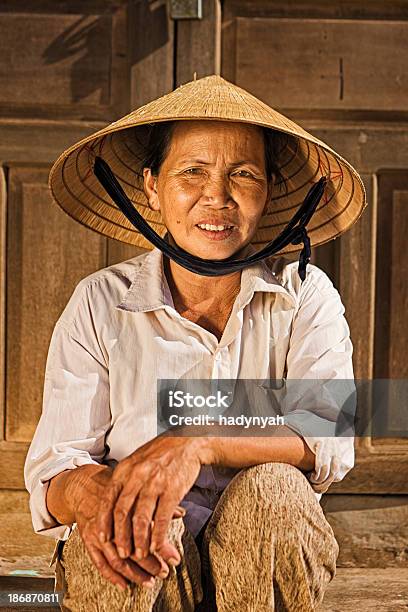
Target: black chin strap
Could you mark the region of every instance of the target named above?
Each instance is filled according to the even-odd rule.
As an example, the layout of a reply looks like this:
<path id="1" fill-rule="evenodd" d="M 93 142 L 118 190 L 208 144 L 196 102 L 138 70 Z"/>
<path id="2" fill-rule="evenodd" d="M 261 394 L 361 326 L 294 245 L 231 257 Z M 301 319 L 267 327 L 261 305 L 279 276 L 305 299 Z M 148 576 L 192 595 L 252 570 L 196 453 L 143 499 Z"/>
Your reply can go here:
<path id="1" fill-rule="evenodd" d="M 108 165 L 102 158 L 96 156 L 94 168 L 95 175 L 108 194 L 131 223 L 156 247 L 178 264 L 195 273 L 206 276 L 221 276 L 240 270 L 270 256 L 275 254 L 290 244 L 298 244 L 303 241 L 303 248 L 300 254 L 298 272 L 302 282 L 306 276 L 306 267 L 311 255 L 310 239 L 307 234 L 306 226 L 315 211 L 324 191 L 327 180 L 324 176 L 311 187 L 303 203 L 291 220 L 279 236 L 260 251 L 251 255 L 247 259 L 235 260 L 229 258 L 222 260 L 203 259 L 192 255 L 180 247 L 176 249 L 160 237 L 149 225 L 132 204 Z"/>

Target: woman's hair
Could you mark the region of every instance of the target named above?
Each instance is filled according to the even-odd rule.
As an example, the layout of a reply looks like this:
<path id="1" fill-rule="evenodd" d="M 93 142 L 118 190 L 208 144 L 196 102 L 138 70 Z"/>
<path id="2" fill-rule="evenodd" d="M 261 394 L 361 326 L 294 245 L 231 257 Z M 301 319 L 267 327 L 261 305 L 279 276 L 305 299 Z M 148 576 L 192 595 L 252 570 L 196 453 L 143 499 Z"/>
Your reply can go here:
<path id="1" fill-rule="evenodd" d="M 149 126 L 145 149 L 145 153 L 142 162 L 142 168 L 150 168 L 153 175 L 157 176 L 164 161 L 170 149 L 171 140 L 176 121 L 167 121 L 151 124 Z M 285 184 L 285 178 L 280 169 L 280 165 L 279 160 L 288 142 L 292 137 L 279 131 L 260 126 L 264 135 L 265 151 L 265 161 L 267 177 L 270 181 L 274 175 L 276 182 Z"/>
<path id="2" fill-rule="evenodd" d="M 144 157 L 143 156 L 141 168 L 150 168 L 151 172 L 154 176 L 158 175 L 162 164 L 169 152 L 173 130 L 175 126 L 175 121 L 167 121 L 151 124 L 150 123 L 146 141 Z"/>

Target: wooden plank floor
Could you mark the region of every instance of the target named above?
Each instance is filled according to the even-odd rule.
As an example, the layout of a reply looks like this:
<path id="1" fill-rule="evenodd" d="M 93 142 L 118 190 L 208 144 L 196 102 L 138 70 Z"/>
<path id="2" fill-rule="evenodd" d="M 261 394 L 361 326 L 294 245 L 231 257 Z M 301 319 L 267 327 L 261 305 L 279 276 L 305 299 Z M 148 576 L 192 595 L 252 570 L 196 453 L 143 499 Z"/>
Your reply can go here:
<path id="1" fill-rule="evenodd" d="M 336 577 L 329 585 L 323 603 L 319 608 L 319 612 L 368 612 L 374 610 L 378 612 L 408 612 L 408 569 L 389 568 L 385 569 L 369 568 L 338 568 Z M 53 592 L 54 580 L 47 578 L 16 577 L 0 576 L 0 591 L 29 592 L 44 591 Z M 16 608 L 6 608 L 2 607 L 0 612 L 33 612 L 33 608 L 20 607 Z M 56 606 L 47 608 L 43 607 L 37 609 L 43 612 L 54 612 L 60 608 Z"/>
<path id="2" fill-rule="evenodd" d="M 393 612 L 408 611 L 408 569 L 392 568 L 381 569 L 377 568 L 338 568 L 336 576 L 327 589 L 323 603 L 319 608 L 319 612 Z"/>

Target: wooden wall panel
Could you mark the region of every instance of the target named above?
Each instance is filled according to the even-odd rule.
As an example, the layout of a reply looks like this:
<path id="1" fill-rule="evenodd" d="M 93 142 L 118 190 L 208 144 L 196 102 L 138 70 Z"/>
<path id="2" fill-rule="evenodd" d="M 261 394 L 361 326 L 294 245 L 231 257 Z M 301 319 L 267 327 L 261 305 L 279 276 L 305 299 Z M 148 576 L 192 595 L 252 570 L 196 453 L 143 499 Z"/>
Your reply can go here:
<path id="1" fill-rule="evenodd" d="M 312 252 L 311 263 L 316 265 L 325 271 L 337 289 L 339 285 L 338 262 L 338 251 L 339 241 L 336 242 L 329 242 L 317 247 L 312 248 Z"/>
<path id="2" fill-rule="evenodd" d="M 6 221 L 7 220 L 6 213 L 6 187 L 5 168 L 0 166 L 0 388 L 1 392 L 0 397 L 0 444 L 4 437 L 5 413 L 5 358 L 6 336 L 5 322 L 6 302 Z"/>
<path id="3" fill-rule="evenodd" d="M 110 101 L 111 20 L 109 16 L 97 16 L 42 14 L 20 14 L 2 14 L 0 21 L 0 103 L 5 105 L 14 104 L 17 100 L 20 104 L 51 105 L 72 104 L 107 105 Z M 17 52 L 15 41 L 21 33 L 29 44 L 20 45 Z M 42 87 L 38 87 L 38 67 L 42 65 L 41 74 Z M 13 78 L 10 78 L 10 66 L 13 66 Z"/>
<path id="4" fill-rule="evenodd" d="M 377 274 L 376 292 L 375 349 L 375 378 L 403 378 L 407 373 L 406 354 L 406 347 L 408 336 L 405 323 L 406 310 L 408 297 L 404 272 L 408 264 L 408 259 L 405 246 L 407 233 L 406 222 L 408 209 L 406 208 L 408 188 L 408 171 L 380 171 L 378 178 L 378 213 L 377 236 L 377 260 L 376 264 Z"/>
<path id="5" fill-rule="evenodd" d="M 7 353 L 0 348 L 0 515 L 0 575 L 17 570 L 34 570 L 43 576 L 54 574 L 48 564 L 54 544 L 52 539 L 33 534 L 23 476 L 26 454 L 41 412 L 45 363 L 53 327 L 77 283 L 89 273 L 139 254 L 142 250 L 104 237 L 81 226 L 51 202 L 47 181 L 50 165 L 69 146 L 152 99 L 173 90 L 174 81 L 174 25 L 168 16 L 166 0 L 35 0 L 17 0 L 0 4 L 0 343 L 6 347 Z"/>
<path id="6" fill-rule="evenodd" d="M 408 9 L 406 0 L 394 0 L 390 3 L 383 0 L 371 0 L 367 2 L 363 0 L 342 0 L 342 2 L 327 2 L 327 0 L 293 0 L 289 2 L 285 0 L 223 0 L 223 18 L 225 22 L 238 16 L 253 17 L 258 18 L 263 17 L 290 17 L 296 19 L 326 19 L 373 20 L 390 20 L 399 21 L 408 18 Z"/>
<path id="7" fill-rule="evenodd" d="M 408 361 L 407 356 L 408 334 L 407 323 L 408 299 L 408 254 L 407 250 L 408 224 L 408 171 L 406 177 L 407 191 L 394 190 L 393 195 L 391 214 L 392 231 L 391 260 L 388 268 L 390 276 L 390 290 L 389 303 L 391 312 L 390 333 L 391 340 L 389 355 L 389 370 L 391 378 L 401 379 L 408 378 Z"/>
<path id="8" fill-rule="evenodd" d="M 392 22 L 310 19 L 255 19 L 236 17 L 236 52 L 235 79 L 242 86 L 267 103 L 280 108 L 335 109 L 408 110 L 408 82 L 406 78 L 406 41 L 408 37 L 408 24 L 404 22 Z"/>
<path id="9" fill-rule="evenodd" d="M 362 120 L 353 117 L 349 122 L 344 121 L 312 120 L 302 120 L 302 126 L 335 149 L 338 153 L 347 159 L 362 174 L 375 174 L 386 169 L 407 171 L 408 130 L 404 122 L 386 122 Z"/>
<path id="10" fill-rule="evenodd" d="M 220 74 L 221 64 L 221 0 L 206 0 L 203 4 L 203 20 L 181 20 L 177 22 L 177 46 L 176 79 L 177 86 L 193 79 L 196 71 L 196 79 L 213 74 Z"/>
<path id="11" fill-rule="evenodd" d="M 408 370 L 406 354 L 408 335 L 406 324 L 406 314 L 408 305 L 407 276 L 408 257 L 406 251 L 406 245 L 408 210 L 408 171 L 387 170 L 379 172 L 378 183 L 377 270 L 375 337 L 375 378 L 392 380 L 383 400 L 383 421 L 387 438 L 381 431 L 373 440 L 374 447 L 383 448 L 391 444 L 408 449 L 408 412 L 406 386 L 403 381 L 407 379 Z"/>
<path id="12" fill-rule="evenodd" d="M 355 377 L 362 380 L 392 375 L 390 364 L 394 364 L 394 376 L 406 374 L 406 360 L 403 349 L 406 344 L 405 332 L 397 332 L 404 325 L 407 297 L 400 284 L 404 282 L 405 259 L 397 256 L 404 243 L 405 230 L 408 156 L 407 103 L 408 83 L 406 79 L 408 16 L 406 3 L 350 0 L 340 3 L 300 0 L 289 3 L 264 0 L 226 0 L 223 5 L 222 42 L 222 75 L 251 92 L 325 142 L 351 163 L 361 175 L 366 187 L 369 205 L 355 226 L 336 240 L 313 249 L 312 261 L 327 273 L 339 291 L 345 307 L 354 349 L 353 358 Z M 407 439 L 391 437 L 381 439 L 367 436 L 356 439 L 357 454 L 356 465 L 343 481 L 330 487 L 330 493 L 407 494 Z M 362 385 L 358 399 L 358 415 L 367 417 L 373 409 L 386 410 L 385 404 L 375 406 L 368 385 Z M 389 430 L 397 436 L 401 413 L 395 410 L 389 414 Z"/>
<path id="13" fill-rule="evenodd" d="M 129 99 L 127 74 L 129 60 L 127 52 L 126 7 L 118 7 L 114 10 L 108 10 L 105 2 L 98 5 L 74 1 L 70 7 L 62 5 L 57 10 L 54 2 L 42 3 L 19 11 L 17 4 L 13 10 L 0 9 L 0 115 L 58 117 L 78 116 L 89 119 L 105 118 L 109 120 L 126 111 Z M 20 44 L 23 36 L 25 44 Z"/>
<path id="14" fill-rule="evenodd" d="M 169 18 L 167 0 L 157 0 L 150 2 L 143 0 L 139 0 L 129 5 L 129 22 L 130 26 L 129 45 L 130 67 L 130 92 L 131 108 L 136 108 L 143 105 L 160 96 L 170 92 L 174 86 L 174 64 L 175 22 Z"/>
<path id="15" fill-rule="evenodd" d="M 76 142 L 95 132 L 106 125 L 102 122 L 83 122 L 76 120 L 57 121 L 52 119 L 44 120 L 29 120 L 23 121 L 12 119 L 0 118 L 0 158 L 6 166 L 10 163 L 52 164 L 64 150 Z"/>
<path id="16" fill-rule="evenodd" d="M 347 474 L 343 480 L 338 483 L 334 483 L 330 486 L 329 493 L 332 494 L 345 493 L 349 494 L 354 493 L 383 495 L 392 494 L 403 494 L 408 495 L 408 482 L 407 478 L 408 468 L 408 454 L 405 448 L 394 448 L 389 445 L 384 445 L 384 447 L 372 448 L 370 452 L 358 452 L 355 467 Z"/>
<path id="17" fill-rule="evenodd" d="M 9 192 L 7 211 L 7 306 L 6 439 L 16 441 L 30 441 L 41 412 L 42 389 L 46 356 L 53 327 L 79 279 L 106 265 L 106 239 L 81 226 L 73 220 L 52 201 L 47 186 L 48 168 L 26 168 L 17 166 L 10 169 L 8 178 Z"/>
<path id="18" fill-rule="evenodd" d="M 373 378 L 373 349 L 374 327 L 375 297 L 375 240 L 376 216 L 375 177 L 371 175 L 362 175 L 367 194 L 368 206 L 359 221 L 338 240 L 339 246 L 339 291 L 346 310 L 346 317 L 349 324 L 353 347 L 353 360 L 355 377 L 359 379 Z"/>
<path id="19" fill-rule="evenodd" d="M 24 476 L 23 470 L 26 456 L 28 451 L 29 443 L 0 441 L 0 460 L 2 468 L 0 471 L 0 491 L 4 489 L 10 490 L 19 489 L 25 489 Z"/>

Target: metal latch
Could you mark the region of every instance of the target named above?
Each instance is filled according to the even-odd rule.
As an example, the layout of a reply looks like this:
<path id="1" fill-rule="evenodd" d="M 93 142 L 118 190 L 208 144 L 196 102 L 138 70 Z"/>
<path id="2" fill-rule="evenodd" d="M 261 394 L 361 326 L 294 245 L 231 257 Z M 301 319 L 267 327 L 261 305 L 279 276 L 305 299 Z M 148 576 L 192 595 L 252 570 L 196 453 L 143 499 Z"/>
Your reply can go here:
<path id="1" fill-rule="evenodd" d="M 184 19 L 202 19 L 202 0 L 169 0 L 170 8 L 170 15 L 171 19 L 175 20 Z"/>

